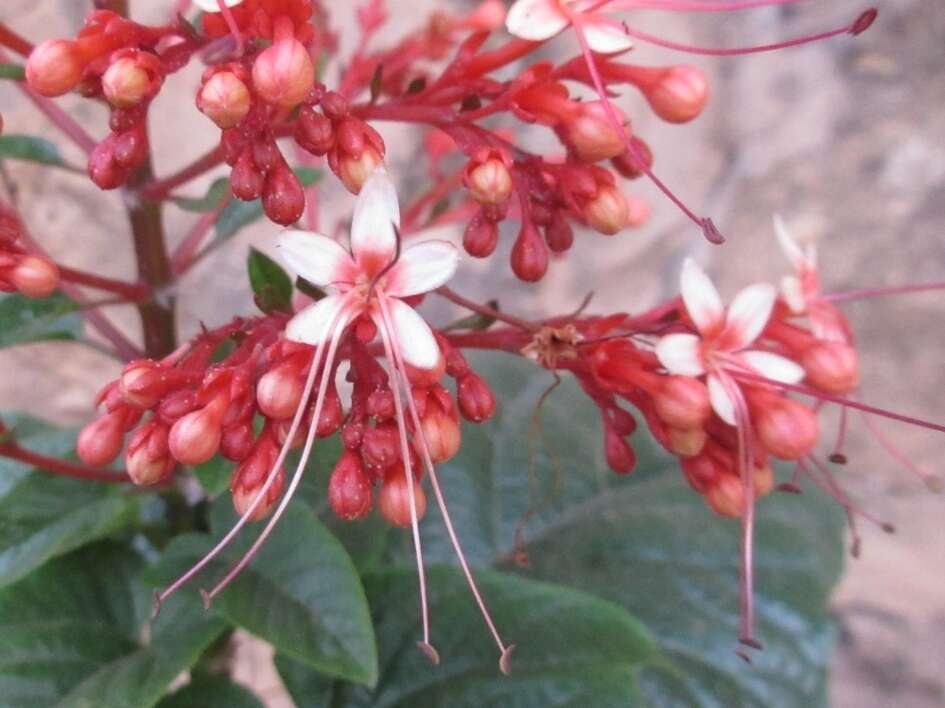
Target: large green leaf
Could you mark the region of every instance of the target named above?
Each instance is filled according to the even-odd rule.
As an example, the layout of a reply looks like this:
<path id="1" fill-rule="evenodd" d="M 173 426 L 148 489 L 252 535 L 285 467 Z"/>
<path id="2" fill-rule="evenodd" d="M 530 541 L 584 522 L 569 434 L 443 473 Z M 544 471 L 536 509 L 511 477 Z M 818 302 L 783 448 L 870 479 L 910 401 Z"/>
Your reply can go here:
<path id="1" fill-rule="evenodd" d="M 36 470 L 24 473 L 28 466 L 5 461 L 4 466 L 17 467 L 15 481 L 0 487 L 0 587 L 14 582 L 50 559 L 103 536 L 135 519 L 136 503 L 122 489 L 111 485 L 55 476 Z M 7 426 L 14 426 L 14 433 L 20 444 L 31 449 L 61 456 L 74 445 L 75 431 L 55 428 L 21 416 L 4 416 Z M 45 428 L 47 432 L 39 435 L 40 428 Z"/>
<path id="2" fill-rule="evenodd" d="M 214 605 L 223 616 L 275 645 L 279 650 L 326 673 L 353 681 L 372 684 L 377 680 L 377 656 L 373 629 L 363 588 L 351 560 L 341 545 L 307 508 L 300 504 L 292 504 L 259 554 L 235 581 L 217 599 Z M 159 568 L 151 578 L 155 585 L 167 583 L 202 557 L 212 544 L 236 520 L 228 498 L 221 498 L 214 506 L 211 515 L 212 534 L 208 535 L 191 534 L 177 538 L 166 549 Z M 250 527 L 233 546 L 205 570 L 207 583 L 220 578 L 248 547 L 257 533 Z"/>
<path id="3" fill-rule="evenodd" d="M 141 625 L 149 596 L 135 579 L 142 563 L 136 555 L 117 545 L 104 543 L 86 547 L 50 563 L 18 583 L 0 591 L 0 695 L 6 708 L 53 706 L 60 708 L 148 708 L 156 703 L 174 678 L 192 665 L 204 648 L 225 629 L 224 622 L 204 615 L 194 603 L 183 603 L 151 625 L 149 642 L 141 643 Z"/>
<path id="4" fill-rule="evenodd" d="M 187 685 L 164 699 L 158 704 L 158 708 L 263 708 L 263 704 L 248 690 L 230 681 L 226 676 L 201 673 L 196 673 Z"/>
<path id="5" fill-rule="evenodd" d="M 17 293 L 0 293 L 0 347 L 6 347 L 18 344 L 48 340 L 74 339 L 81 334 L 81 321 L 76 311 L 78 306 L 62 294 L 58 292 L 44 299 L 31 299 Z"/>
<path id="6" fill-rule="evenodd" d="M 0 135 L 0 160 L 7 158 L 25 160 L 53 166 L 64 166 L 64 162 L 58 148 L 55 144 L 44 138 L 29 135 L 13 134 Z"/>
<path id="7" fill-rule="evenodd" d="M 419 636 L 416 624 L 417 586 L 415 574 L 405 570 L 371 573 L 365 578 L 374 611 L 382 659 L 383 678 L 375 691 L 349 684 L 330 687 L 282 656 L 276 662 L 290 691 L 301 706 L 330 705 L 388 708 L 468 707 L 541 708 L 564 706 L 593 706 L 597 708 L 627 708 L 638 703 L 633 667 L 652 656 L 653 645 L 646 631 L 623 608 L 581 592 L 496 572 L 479 573 L 478 580 L 495 619 L 517 645 L 512 658 L 512 677 L 501 677 L 497 663 L 499 653 L 469 593 L 464 577 L 456 570 L 440 566 L 429 569 L 430 608 L 433 619 L 433 641 L 442 656 L 442 664 L 434 668 L 416 646 Z M 306 702 L 306 696 L 317 696 L 322 703 Z"/>

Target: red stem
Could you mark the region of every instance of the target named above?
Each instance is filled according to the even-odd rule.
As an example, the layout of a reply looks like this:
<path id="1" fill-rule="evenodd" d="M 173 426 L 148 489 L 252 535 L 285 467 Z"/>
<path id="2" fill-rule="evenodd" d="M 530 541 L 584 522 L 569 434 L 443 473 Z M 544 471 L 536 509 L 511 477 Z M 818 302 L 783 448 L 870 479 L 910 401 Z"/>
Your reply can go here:
<path id="1" fill-rule="evenodd" d="M 160 201 L 166 199 L 169 193 L 178 186 L 182 185 L 212 169 L 224 161 L 222 148 L 218 146 L 175 173 L 165 178 L 157 180 L 151 180 L 141 187 L 141 193 L 144 198 L 153 201 Z"/>
<path id="2" fill-rule="evenodd" d="M 0 44 L 25 57 L 29 55 L 33 48 L 32 44 L 12 30 L 5 23 L 0 23 Z"/>
<path id="3" fill-rule="evenodd" d="M 232 198 L 229 192 L 217 208 L 202 215 L 177 247 L 171 257 L 171 270 L 176 275 L 180 275 L 187 270 L 194 260 L 194 254 L 208 232 L 217 221 L 222 211 Z"/>
<path id="4" fill-rule="evenodd" d="M 150 289 L 145 285 L 137 283 L 130 283 L 105 277 L 59 265 L 57 265 L 62 280 L 120 295 L 130 301 L 145 300 L 150 294 Z"/>
<path id="5" fill-rule="evenodd" d="M 84 464 L 69 462 L 58 458 L 45 455 L 23 448 L 15 443 L 8 443 L 0 446 L 0 456 L 7 457 L 34 466 L 39 470 L 62 476 L 80 479 L 113 483 L 127 483 L 131 480 L 125 473 L 111 472 L 104 471 Z"/>

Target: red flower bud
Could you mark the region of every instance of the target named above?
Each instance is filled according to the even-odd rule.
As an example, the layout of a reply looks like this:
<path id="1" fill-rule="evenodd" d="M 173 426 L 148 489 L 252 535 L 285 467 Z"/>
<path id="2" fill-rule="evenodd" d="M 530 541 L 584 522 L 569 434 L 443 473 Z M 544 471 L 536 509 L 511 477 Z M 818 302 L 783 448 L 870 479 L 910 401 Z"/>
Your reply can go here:
<path id="1" fill-rule="evenodd" d="M 477 423 L 489 419 L 494 415 L 496 407 L 495 397 L 491 389 L 485 381 L 475 373 L 470 372 L 457 381 L 457 398 L 460 411 L 466 419 Z"/>
<path id="2" fill-rule="evenodd" d="M 349 111 L 349 105 L 347 99 L 339 93 L 334 91 L 328 91 L 321 99 L 320 104 L 327 117 L 334 120 L 339 120 L 347 116 Z"/>
<path id="3" fill-rule="evenodd" d="M 636 456 L 631 446 L 612 426 L 606 425 L 604 443 L 605 457 L 609 467 L 617 474 L 627 474 L 633 471 L 636 464 Z"/>
<path id="4" fill-rule="evenodd" d="M 259 503 L 248 521 L 258 521 L 266 517 L 272 510 L 281 495 L 284 485 L 284 470 L 280 467 L 276 472 L 277 477 L 270 487 L 264 499 Z M 259 491 L 259 487 L 249 489 L 239 486 L 231 491 L 232 500 L 236 513 L 241 516 L 247 512 Z M 234 477 L 241 471 L 238 467 Z M 251 461 L 248 460 L 242 464 L 247 464 Z"/>
<path id="5" fill-rule="evenodd" d="M 392 419 L 396 411 L 393 394 L 390 389 L 379 389 L 371 393 L 368 397 L 366 403 L 366 412 L 371 416 L 376 418 L 381 422 Z"/>
<path id="6" fill-rule="evenodd" d="M 535 282 L 541 279 L 547 271 L 549 258 L 548 249 L 536 228 L 530 221 L 523 221 L 521 229 L 511 251 L 511 264 L 514 274 L 520 279 L 527 282 Z"/>
<path id="7" fill-rule="evenodd" d="M 670 66 L 663 71 L 658 80 L 644 88 L 645 95 L 655 113 L 664 120 L 673 123 L 687 122 L 697 117 L 706 106 L 708 99 L 708 86 L 704 73 L 698 68 L 687 65 Z"/>
<path id="8" fill-rule="evenodd" d="M 317 437 L 322 438 L 329 437 L 339 430 L 344 421 L 345 417 L 343 408 L 340 397 L 333 383 L 327 390 L 320 416 L 316 426 L 316 433 Z M 312 412 L 314 415 L 314 408 Z"/>
<path id="9" fill-rule="evenodd" d="M 116 459 L 122 448 L 125 430 L 126 412 L 120 408 L 101 416 L 85 426 L 78 435 L 76 450 L 79 457 L 86 464 L 98 466 L 107 465 Z"/>
<path id="10" fill-rule="evenodd" d="M 199 110 L 222 129 L 230 128 L 238 124 L 248 113 L 251 107 L 252 97 L 246 84 L 234 73 L 230 71 L 221 71 L 212 75 L 205 83 L 197 95 L 196 103 Z"/>
<path id="11" fill-rule="evenodd" d="M 806 372 L 808 382 L 816 387 L 833 394 L 847 394 L 858 386 L 860 378 L 857 351 L 846 342 L 832 341 L 817 341 L 803 351 L 800 362 Z"/>
<path id="12" fill-rule="evenodd" d="M 812 451 L 817 441 L 819 433 L 819 424 L 816 416 L 811 409 L 796 401 L 776 396 L 766 396 L 761 403 L 751 406 L 751 413 L 759 440 L 772 455 L 785 460 L 794 460 L 801 459 Z"/>
<path id="13" fill-rule="evenodd" d="M 335 138 L 331 120 L 307 106 L 303 106 L 300 110 L 295 126 L 294 136 L 297 143 L 304 149 L 315 155 L 321 156 L 326 154 L 334 146 Z"/>
<path id="14" fill-rule="evenodd" d="M 370 479 L 365 473 L 360 459 L 357 454 L 346 450 L 338 460 L 331 474 L 328 485 L 328 497 L 330 506 L 336 515 L 343 520 L 350 521 L 362 518 L 370 512 L 373 504 L 372 485 Z"/>
<path id="15" fill-rule="evenodd" d="M 26 78 L 31 88 L 41 95 L 51 97 L 62 95 L 72 90 L 81 80 L 85 64 L 74 42 L 58 39 L 44 41 L 35 47 L 30 54 L 26 67 Z"/>
<path id="16" fill-rule="evenodd" d="M 701 453 L 705 446 L 707 439 L 707 435 L 704 429 L 700 428 L 695 428 L 683 429 L 670 427 L 666 429 L 667 443 L 667 449 L 674 454 L 683 458 L 688 458 L 693 457 Z"/>
<path id="17" fill-rule="evenodd" d="M 634 179 L 638 178 L 644 174 L 642 169 L 636 158 L 628 150 L 611 159 L 611 163 L 617 171 L 622 176 L 628 179 Z M 654 160 L 652 151 L 646 142 L 635 136 L 631 136 L 631 142 L 642 159 L 643 163 L 646 168 L 652 168 Z"/>
<path id="18" fill-rule="evenodd" d="M 401 453 L 397 427 L 391 424 L 380 424 L 375 427 L 365 427 L 362 434 L 361 451 L 365 464 L 372 468 L 386 469 L 401 459 Z"/>
<path id="19" fill-rule="evenodd" d="M 301 400 L 303 386 L 298 365 L 295 361 L 290 360 L 271 369 L 258 380 L 256 391 L 256 399 L 260 410 L 266 417 L 276 420 L 290 419 L 296 411 Z"/>
<path id="20" fill-rule="evenodd" d="M 711 509 L 721 516 L 736 518 L 740 517 L 743 513 L 745 497 L 743 483 L 739 477 L 731 474 L 724 474 L 709 488 L 705 496 L 707 502 Z"/>
<path id="21" fill-rule="evenodd" d="M 381 487 L 378 501 L 381 514 L 390 524 L 401 527 L 410 527 L 412 520 L 407 476 L 398 467 L 398 472 L 387 476 Z M 417 520 L 422 519 L 426 511 L 426 496 L 420 484 L 412 479 L 414 502 Z"/>
<path id="22" fill-rule="evenodd" d="M 251 201 L 258 198 L 262 194 L 265 183 L 265 176 L 256 166 L 250 149 L 245 149 L 237 159 L 230 174 L 231 189 L 236 198 L 246 201 Z"/>
<path id="23" fill-rule="evenodd" d="M 196 395 L 194 391 L 190 390 L 180 390 L 168 395 L 161 401 L 158 412 L 161 418 L 167 422 L 172 422 L 177 420 L 193 410 L 197 407 Z"/>
<path id="24" fill-rule="evenodd" d="M 479 258 L 485 258 L 493 253 L 498 243 L 498 228 L 494 221 L 483 218 L 480 213 L 472 218 L 464 233 L 463 244 L 466 251 L 472 256 Z"/>
<path id="25" fill-rule="evenodd" d="M 491 205 L 504 203 L 509 197 L 513 186 L 511 173 L 503 160 L 498 157 L 491 157 L 482 162 L 472 161 L 467 165 L 463 178 L 466 186 L 475 200 L 483 204 Z"/>
<path id="26" fill-rule="evenodd" d="M 338 159 L 336 173 L 346 188 L 353 194 L 358 194 L 364 184 L 374 171 L 383 161 L 383 155 L 371 146 L 367 146 L 359 156 L 345 156 Z"/>
<path id="27" fill-rule="evenodd" d="M 315 68 L 307 49 L 296 38 L 285 38 L 277 41 L 258 55 L 254 62 L 252 73 L 253 84 L 260 97 L 267 102 L 285 109 L 293 108 L 306 99 L 314 86 L 315 78 Z"/>
<path id="28" fill-rule="evenodd" d="M 156 484 L 166 478 L 173 468 L 174 462 L 169 454 L 168 445 L 168 427 L 152 419 L 134 433 L 129 443 L 125 458 L 126 469 L 129 476 L 135 484 L 144 486 Z"/>
<path id="29" fill-rule="evenodd" d="M 629 223 L 629 210 L 627 200 L 621 191 L 614 186 L 599 186 L 596 196 L 585 203 L 582 209 L 582 215 L 590 227 L 602 234 L 609 235 L 616 234 Z"/>
<path id="30" fill-rule="evenodd" d="M 425 415 L 421 420 L 421 429 L 424 441 L 414 438 L 414 446 L 420 453 L 422 442 L 425 442 L 433 463 L 442 463 L 452 458 L 459 450 L 462 437 L 458 423 L 448 415 L 438 406 L 434 405 L 427 410 Z"/>
<path id="31" fill-rule="evenodd" d="M 560 213 L 556 213 L 550 220 L 545 228 L 545 240 L 551 250 L 556 253 L 563 253 L 570 249 L 573 244 L 574 238 L 573 230 L 564 215 Z"/>
<path id="32" fill-rule="evenodd" d="M 119 390 L 122 397 L 127 403 L 142 409 L 149 409 L 157 404 L 166 391 L 166 375 L 161 365 L 152 360 L 138 360 L 127 365 L 119 381 Z"/>
<path id="33" fill-rule="evenodd" d="M 614 129 L 607 115 L 604 105 L 599 100 L 577 104 L 575 115 L 564 124 L 564 134 L 567 141 L 581 161 L 590 163 L 618 156 L 626 150 L 620 135 Z M 628 123 L 627 119 L 619 115 L 619 110 L 615 108 L 624 125 Z"/>
<path id="34" fill-rule="evenodd" d="M 262 201 L 264 210 L 268 218 L 277 223 L 286 226 L 293 224 L 301 217 L 305 207 L 305 195 L 302 183 L 290 168 L 284 164 L 279 165 L 267 175 L 262 194 Z"/>
<path id="35" fill-rule="evenodd" d="M 57 266 L 43 257 L 35 256 L 24 256 L 8 275 L 11 285 L 28 298 L 44 298 L 52 294 L 58 288 L 60 275 Z"/>
<path id="36" fill-rule="evenodd" d="M 156 74 L 149 70 L 145 65 L 151 62 L 144 61 L 141 52 L 121 57 L 112 62 L 102 77 L 102 89 L 106 99 L 111 105 L 117 108 L 127 108 L 138 105 L 143 101 L 153 96 L 160 84 Z"/>
<path id="37" fill-rule="evenodd" d="M 656 413 L 668 426 L 681 429 L 700 428 L 708 419 L 711 412 L 707 388 L 705 384 L 694 378 L 683 376 L 669 376 L 663 379 L 658 391 L 654 395 L 653 400 Z"/>
<path id="38" fill-rule="evenodd" d="M 228 405 L 228 398 L 220 396 L 206 406 L 188 413 L 174 423 L 170 430 L 169 445 L 172 456 L 181 463 L 191 465 L 201 464 L 211 459 L 220 446 L 222 434 L 222 419 Z"/>
<path id="39" fill-rule="evenodd" d="M 694 490 L 701 494 L 705 494 L 723 474 L 731 474 L 717 462 L 714 458 L 703 451 L 695 456 L 682 459 L 681 466 L 685 477 Z"/>
<path id="40" fill-rule="evenodd" d="M 271 473 L 276 475 L 264 498 L 260 502 L 249 519 L 255 521 L 262 519 L 269 513 L 282 493 L 284 482 L 284 471 L 282 467 L 273 470 L 273 466 L 278 456 L 278 449 L 271 436 L 264 432 L 250 453 L 234 471 L 231 480 L 231 492 L 235 511 L 242 516 L 247 512 L 260 490 L 265 484 Z"/>
<path id="41" fill-rule="evenodd" d="M 254 443 L 253 430 L 251 423 L 239 423 L 223 429 L 220 447 L 221 455 L 230 460 L 237 461 L 242 461 L 250 452 Z"/>

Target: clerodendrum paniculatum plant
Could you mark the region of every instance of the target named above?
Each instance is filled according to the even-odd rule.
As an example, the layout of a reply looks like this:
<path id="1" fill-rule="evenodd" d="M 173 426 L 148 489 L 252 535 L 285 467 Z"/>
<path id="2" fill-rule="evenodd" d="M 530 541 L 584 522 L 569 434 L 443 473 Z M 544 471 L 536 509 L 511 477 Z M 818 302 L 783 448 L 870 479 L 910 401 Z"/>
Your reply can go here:
<path id="1" fill-rule="evenodd" d="M 4 345 L 76 335 L 79 313 L 126 368 L 98 394 L 99 416 L 75 436 L 10 413 L 2 423 L 0 498 L 0 692 L 6 705 L 254 705 L 256 700 L 218 674 L 235 627 L 242 627 L 274 644 L 278 671 L 299 705 L 454 705 L 805 704 L 822 700 L 830 630 L 823 605 L 839 567 L 837 518 L 817 495 L 794 496 L 808 481 L 840 505 L 857 542 L 856 519 L 874 519 L 851 502 L 837 482 L 849 409 L 943 431 L 942 427 L 862 402 L 857 347 L 839 302 L 854 297 L 918 290 L 920 286 L 841 293 L 823 292 L 815 251 L 798 244 L 777 217 L 774 230 L 793 270 L 780 285 L 750 284 L 726 304 L 693 259 L 683 264 L 678 296 L 646 311 L 589 315 L 584 308 L 532 321 L 463 296 L 447 287 L 463 256 L 452 241 L 423 239 L 428 226 L 463 225 L 462 250 L 476 259 L 493 257 L 503 221 L 518 225 L 509 265 L 522 282 L 555 276 L 549 260 L 572 249 L 575 223 L 607 235 L 644 224 L 649 207 L 620 181 L 647 177 L 720 249 L 728 247 L 713 221 L 695 214 L 653 173 L 653 153 L 611 99 L 630 85 L 669 124 L 694 120 L 709 100 L 705 76 L 691 65 L 647 66 L 629 62 L 634 43 L 725 57 L 773 50 L 866 30 L 878 14 L 868 9 L 842 28 L 766 46 L 716 50 L 680 45 L 634 28 L 632 11 L 719 12 L 792 4 L 795 0 L 515 0 L 484 0 L 463 16 L 441 11 L 393 45 L 382 32 L 400 3 L 368 0 L 356 8 L 361 41 L 352 55 L 340 57 L 328 3 L 315 0 L 203 0 L 167 2 L 168 24 L 148 27 L 129 18 L 125 0 L 100 0 L 73 38 L 30 42 L 0 23 L 0 69 L 88 158 L 88 176 L 101 190 L 124 189 L 140 278 L 125 282 L 57 265 L 29 232 L 11 195 L 0 204 L 0 339 Z M 171 285 L 224 236 L 262 215 L 286 228 L 276 242 L 283 265 L 252 251 L 248 282 L 262 313 L 212 325 L 178 343 Z M 148 110 L 169 75 L 193 62 L 206 65 L 190 117 L 179 107 L 180 128 L 208 118 L 221 129 L 218 145 L 169 177 L 151 173 Z M 423 131 L 430 186 L 408 197 L 386 157 L 381 122 L 405 123 Z M 355 197 L 349 234 L 319 234 L 319 183 L 330 171 Z M 110 107 L 107 136 L 99 141 L 50 99 L 74 91 Z M 0 135 L 0 155 L 61 165 L 54 146 L 39 137 Z M 101 302 L 134 304 L 141 314 L 143 345 L 131 340 L 97 309 Z M 169 254 L 161 208 L 170 200 L 201 215 Z M 520 146 L 513 128 L 523 122 L 552 130 L 561 149 L 543 156 Z M 471 316 L 445 326 L 428 323 L 418 308 L 431 296 L 467 309 Z M 201 199 L 184 199 L 178 189 L 224 163 L 230 172 Z M 579 51 L 560 63 L 535 56 L 551 40 Z M 827 439 L 818 417 L 827 407 L 842 410 L 838 432 Z M 725 523 L 693 503 L 698 494 L 715 515 L 740 520 L 740 552 Z M 203 589 L 204 612 L 182 588 L 192 581 Z M 321 81 L 330 62 L 341 63 L 334 86 Z M 190 684 L 165 697 L 173 680 L 187 670 Z M 775 464 L 794 467 L 778 484 Z"/>

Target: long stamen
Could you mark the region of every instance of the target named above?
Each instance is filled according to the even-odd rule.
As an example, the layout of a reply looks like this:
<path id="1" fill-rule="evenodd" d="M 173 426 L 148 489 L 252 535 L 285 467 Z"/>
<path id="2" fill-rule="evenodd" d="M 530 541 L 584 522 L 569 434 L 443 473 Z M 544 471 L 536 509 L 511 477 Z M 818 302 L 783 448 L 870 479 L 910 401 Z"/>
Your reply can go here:
<path id="1" fill-rule="evenodd" d="M 291 481 L 282 498 L 279 505 L 267 524 L 254 543 L 238 562 L 210 592 L 201 591 L 205 606 L 208 607 L 214 598 L 240 573 L 256 554 L 270 535 L 291 501 L 298 486 L 312 450 L 315 435 L 331 377 L 330 374 L 340 340 L 351 317 L 347 310 L 347 299 L 336 314 L 330 333 L 330 341 L 320 382 L 311 423 L 306 438 L 304 447 Z M 287 442 L 291 441 L 293 437 L 290 430 Z"/>
<path id="2" fill-rule="evenodd" d="M 725 239 L 709 217 L 700 217 L 687 207 L 647 165 L 646 161 L 625 130 L 611 102 L 581 25 L 582 20 L 579 14 L 569 11 L 563 4 L 561 7 L 570 20 L 574 28 L 593 84 L 603 106 L 609 122 L 637 166 L 653 183 L 662 192 L 691 220 L 701 228 L 706 239 L 712 243 L 718 244 L 723 243 Z"/>
<path id="3" fill-rule="evenodd" d="M 843 302 L 875 297 L 912 294 L 945 290 L 945 282 L 930 283 L 900 286 L 865 288 L 821 295 L 819 299 L 830 302 Z"/>
<path id="4" fill-rule="evenodd" d="M 846 434 L 848 426 L 848 410 L 844 407 L 840 407 L 840 419 L 838 427 L 837 436 L 834 444 L 833 451 L 827 459 L 836 464 L 845 464 L 847 460 L 842 451 L 845 443 Z"/>
<path id="5" fill-rule="evenodd" d="M 796 470 L 798 473 L 802 472 L 821 489 L 835 499 L 843 507 L 851 537 L 851 555 L 855 558 L 859 557 L 862 544 L 862 538 L 859 532 L 856 520 L 856 514 L 854 510 L 837 492 L 842 491 L 837 484 L 835 489 L 816 477 L 813 471 L 808 468 L 802 459 L 797 463 Z"/>
<path id="6" fill-rule="evenodd" d="M 499 667 L 503 674 L 509 675 L 511 657 L 515 644 L 507 645 L 503 642 L 479 589 L 456 534 L 429 450 L 422 430 L 420 418 L 409 392 L 410 386 L 401 352 L 397 346 L 391 346 L 394 357 L 394 372 L 407 393 L 407 405 L 420 445 L 422 458 L 428 473 L 433 491 L 451 542 L 472 594 L 500 651 Z M 392 320 L 383 296 L 378 299 L 385 328 L 393 333 Z"/>
<path id="7" fill-rule="evenodd" d="M 944 489 L 941 478 L 926 471 L 913 462 L 881 432 L 872 419 L 864 413 L 863 418 L 868 430 L 890 456 L 919 478 L 932 492 L 940 492 Z"/>
<path id="8" fill-rule="evenodd" d="M 810 461 L 823 477 L 823 480 L 819 480 L 806 465 L 802 468 L 808 477 L 829 494 L 850 514 L 854 514 L 872 523 L 887 533 L 894 533 L 895 529 L 891 523 L 885 521 L 856 505 L 842 489 L 827 466 L 815 457 L 811 456 Z"/>
<path id="9" fill-rule="evenodd" d="M 654 10 L 676 12 L 707 12 L 734 11 L 793 4 L 797 4 L 803 0 L 741 0 L 737 2 L 696 2 L 680 0 L 600 0 L 583 12 L 592 12 L 602 7 L 606 6 L 608 10 Z"/>
<path id="10" fill-rule="evenodd" d="M 165 589 L 155 595 L 152 617 L 157 615 L 164 600 L 183 586 L 206 566 L 232 541 L 254 513 L 268 493 L 276 478 L 276 469 L 283 463 L 303 417 L 305 408 L 311 393 L 315 378 L 321 363 L 324 346 L 319 344 L 315 351 L 304 386 L 302 395 L 285 440 L 265 482 L 257 492 L 247 509 L 230 530 L 203 558 Z M 337 322 L 338 313 L 330 326 L 334 327 Z"/>
<path id="11" fill-rule="evenodd" d="M 407 481 L 408 502 L 410 509 L 412 531 L 415 550 L 419 585 L 423 639 L 418 646 L 434 665 L 439 664 L 439 655 L 430 640 L 429 614 L 425 574 L 414 490 L 415 480 L 410 459 L 410 451 L 408 446 L 403 406 L 396 375 L 391 388 L 393 394 L 405 474 Z M 397 371 L 394 362 L 392 337 L 388 322 L 382 315 L 383 326 L 379 328 L 386 356 L 391 366 L 392 371 Z M 376 300 L 381 303 L 383 295 Z M 408 390 L 407 395 L 409 400 L 410 395 Z"/>

